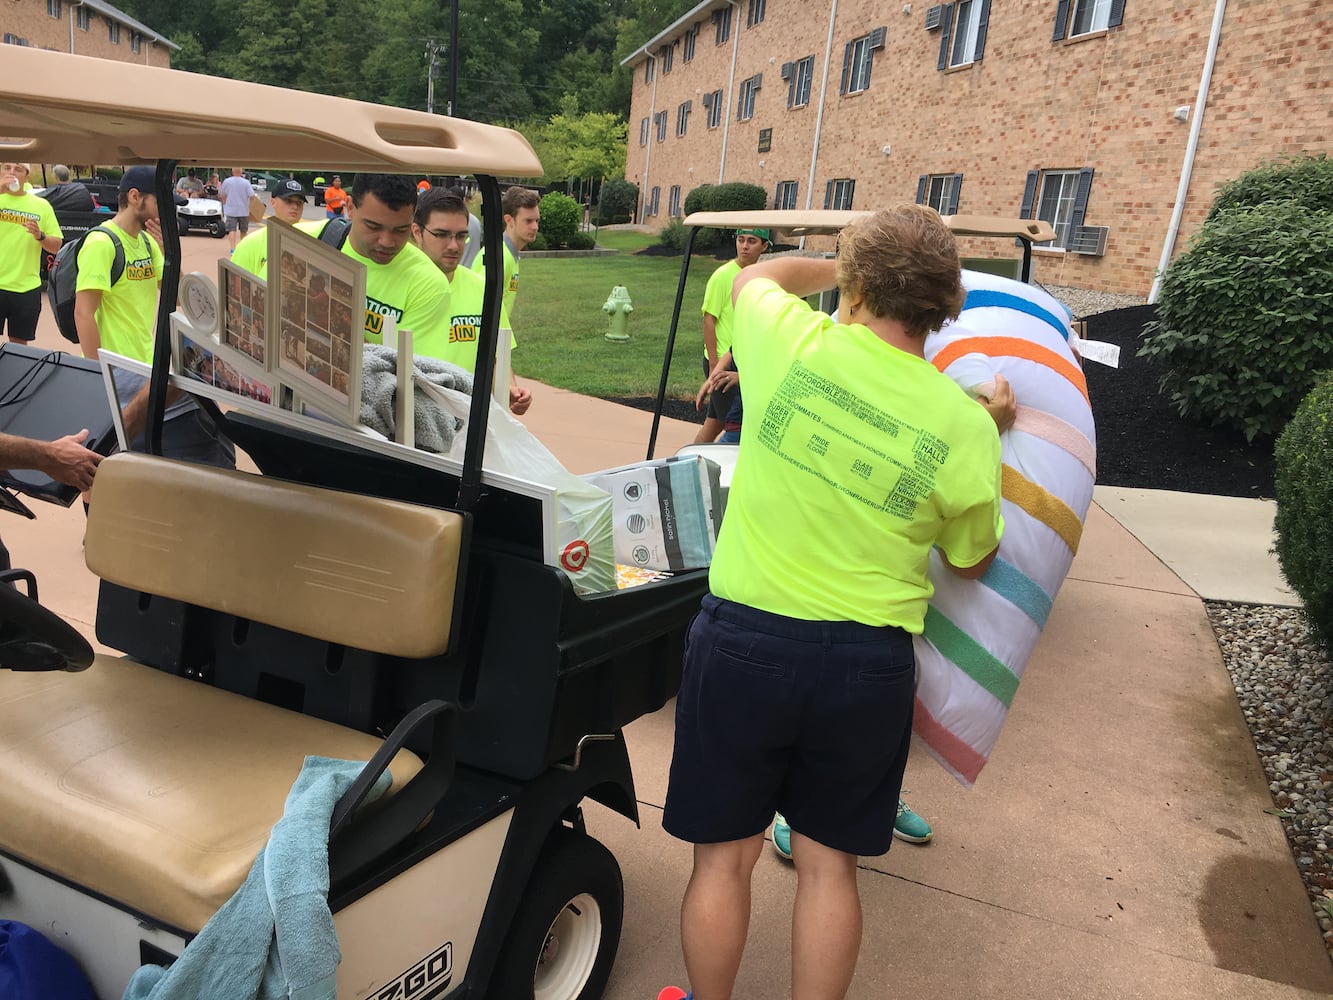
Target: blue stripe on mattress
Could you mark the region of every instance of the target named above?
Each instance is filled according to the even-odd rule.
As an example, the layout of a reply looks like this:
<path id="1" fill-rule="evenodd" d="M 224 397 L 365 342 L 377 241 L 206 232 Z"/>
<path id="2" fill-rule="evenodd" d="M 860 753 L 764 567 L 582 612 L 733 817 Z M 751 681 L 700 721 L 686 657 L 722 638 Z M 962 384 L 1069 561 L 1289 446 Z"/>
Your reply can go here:
<path id="1" fill-rule="evenodd" d="M 1052 607 L 1052 599 L 1038 584 L 1023 573 L 1015 566 L 998 556 L 981 578 L 980 582 L 1021 610 L 1042 630 L 1045 625 Z"/>
<path id="2" fill-rule="evenodd" d="M 975 289 L 967 292 L 963 310 L 982 308 L 1006 308 L 1021 312 L 1034 317 L 1046 323 L 1056 330 L 1063 341 L 1068 335 L 1068 327 L 1053 314 L 1039 305 L 1020 296 L 1004 292 L 982 289 Z"/>

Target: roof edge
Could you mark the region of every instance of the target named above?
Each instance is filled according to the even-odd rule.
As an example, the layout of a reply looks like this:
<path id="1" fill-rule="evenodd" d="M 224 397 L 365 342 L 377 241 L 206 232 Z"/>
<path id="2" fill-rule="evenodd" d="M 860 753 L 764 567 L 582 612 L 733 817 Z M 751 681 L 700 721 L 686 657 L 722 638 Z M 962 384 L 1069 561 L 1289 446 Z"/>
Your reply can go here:
<path id="1" fill-rule="evenodd" d="M 650 49 L 677 32 L 682 25 L 711 10 L 718 9 L 728 6 L 739 6 L 738 0 L 702 0 L 702 1 L 620 62 L 621 67 L 635 65 L 651 55 Z"/>

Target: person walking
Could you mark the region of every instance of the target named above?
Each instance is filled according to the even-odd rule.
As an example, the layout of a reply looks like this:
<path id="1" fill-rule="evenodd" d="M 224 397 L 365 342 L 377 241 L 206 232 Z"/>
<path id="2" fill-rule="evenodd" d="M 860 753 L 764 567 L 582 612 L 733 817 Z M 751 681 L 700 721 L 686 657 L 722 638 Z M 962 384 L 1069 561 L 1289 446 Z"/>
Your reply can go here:
<path id="1" fill-rule="evenodd" d="M 244 178 L 242 167 L 233 167 L 231 176 L 222 181 L 219 191 L 230 249 L 234 252 L 239 240 L 247 234 L 250 220 L 250 206 L 254 191 L 252 185 Z"/>
<path id="2" fill-rule="evenodd" d="M 31 167 L 26 162 L 2 162 L 0 166 L 0 333 L 7 332 L 11 342 L 28 343 L 35 339 L 41 308 L 41 260 L 43 252 L 56 253 L 64 239 L 51 203 L 26 189 Z"/>
<path id="3" fill-rule="evenodd" d="M 326 219 L 343 218 L 349 199 L 348 192 L 343 188 L 341 177 L 335 175 L 324 192 L 324 203 L 326 210 Z"/>

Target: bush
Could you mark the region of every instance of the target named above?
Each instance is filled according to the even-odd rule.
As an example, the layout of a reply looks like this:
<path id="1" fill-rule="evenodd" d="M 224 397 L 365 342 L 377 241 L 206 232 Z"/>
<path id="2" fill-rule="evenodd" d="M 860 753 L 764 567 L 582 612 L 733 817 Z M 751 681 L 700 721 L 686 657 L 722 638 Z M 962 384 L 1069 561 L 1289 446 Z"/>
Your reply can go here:
<path id="1" fill-rule="evenodd" d="M 1311 213 L 1295 202 L 1285 202 L 1227 211 L 1204 224 L 1185 253 L 1173 261 L 1163 276 L 1157 320 L 1147 326 L 1140 355 L 1154 358 L 1166 368 L 1160 384 L 1181 416 L 1238 429 L 1251 441 L 1258 435 L 1277 435 L 1314 384 L 1314 372 L 1333 366 L 1333 250 L 1333 212 Z"/>
<path id="2" fill-rule="evenodd" d="M 711 210 L 711 197 L 714 186 L 710 184 L 704 184 L 695 188 L 688 193 L 683 204 L 683 211 L 685 216 L 704 211 Z"/>
<path id="3" fill-rule="evenodd" d="M 711 193 L 706 211 L 731 211 L 764 210 L 768 205 L 768 195 L 764 188 L 744 182 L 731 182 L 714 187 Z"/>
<path id="4" fill-rule="evenodd" d="M 1326 649 L 1333 653 L 1333 520 L 1328 516 L 1333 507 L 1333 478 L 1328 471 L 1333 464 L 1333 373 L 1323 372 L 1279 438 L 1276 447 L 1276 550 L 1284 577 L 1301 598 L 1309 627 Z"/>
<path id="5" fill-rule="evenodd" d="M 549 246 L 555 248 L 567 246 L 579 229 L 583 215 L 582 207 L 572 197 L 556 192 L 550 192 L 542 197 L 539 205 L 540 217 L 540 232 L 545 234 Z"/>
<path id="6" fill-rule="evenodd" d="M 687 227 L 683 225 L 681 219 L 673 217 L 668 222 L 659 232 L 659 244 L 678 252 L 683 251 L 689 231 Z"/>
<path id="7" fill-rule="evenodd" d="M 580 231 L 575 233 L 568 244 L 568 248 L 572 250 L 589 250 L 594 248 L 596 244 L 594 237 L 591 233 Z"/>
<path id="8" fill-rule="evenodd" d="M 551 249 L 550 243 L 545 233 L 539 230 L 535 238 L 525 249 L 533 251 L 542 251 Z"/>
<path id="9" fill-rule="evenodd" d="M 1264 165 L 1248 172 L 1220 187 L 1209 212 L 1209 221 L 1231 209 L 1253 207 L 1270 201 L 1294 201 L 1310 212 L 1333 211 L 1333 161 L 1323 152 L 1317 156 L 1297 157 Z"/>
<path id="10" fill-rule="evenodd" d="M 639 193 L 638 186 L 628 180 L 617 179 L 604 182 L 600 191 L 597 212 L 597 224 L 604 225 L 631 221 L 638 205 Z"/>

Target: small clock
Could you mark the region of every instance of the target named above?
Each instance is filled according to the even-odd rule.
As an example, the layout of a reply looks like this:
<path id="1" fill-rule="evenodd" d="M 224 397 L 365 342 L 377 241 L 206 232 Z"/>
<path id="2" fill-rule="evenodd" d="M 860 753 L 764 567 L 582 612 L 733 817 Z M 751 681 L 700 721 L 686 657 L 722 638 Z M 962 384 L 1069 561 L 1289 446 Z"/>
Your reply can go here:
<path id="1" fill-rule="evenodd" d="M 210 337 L 216 333 L 219 325 L 219 293 L 217 287 L 208 276 L 200 272 L 193 272 L 182 277 L 179 287 L 178 304 L 187 319 L 197 332 Z"/>

